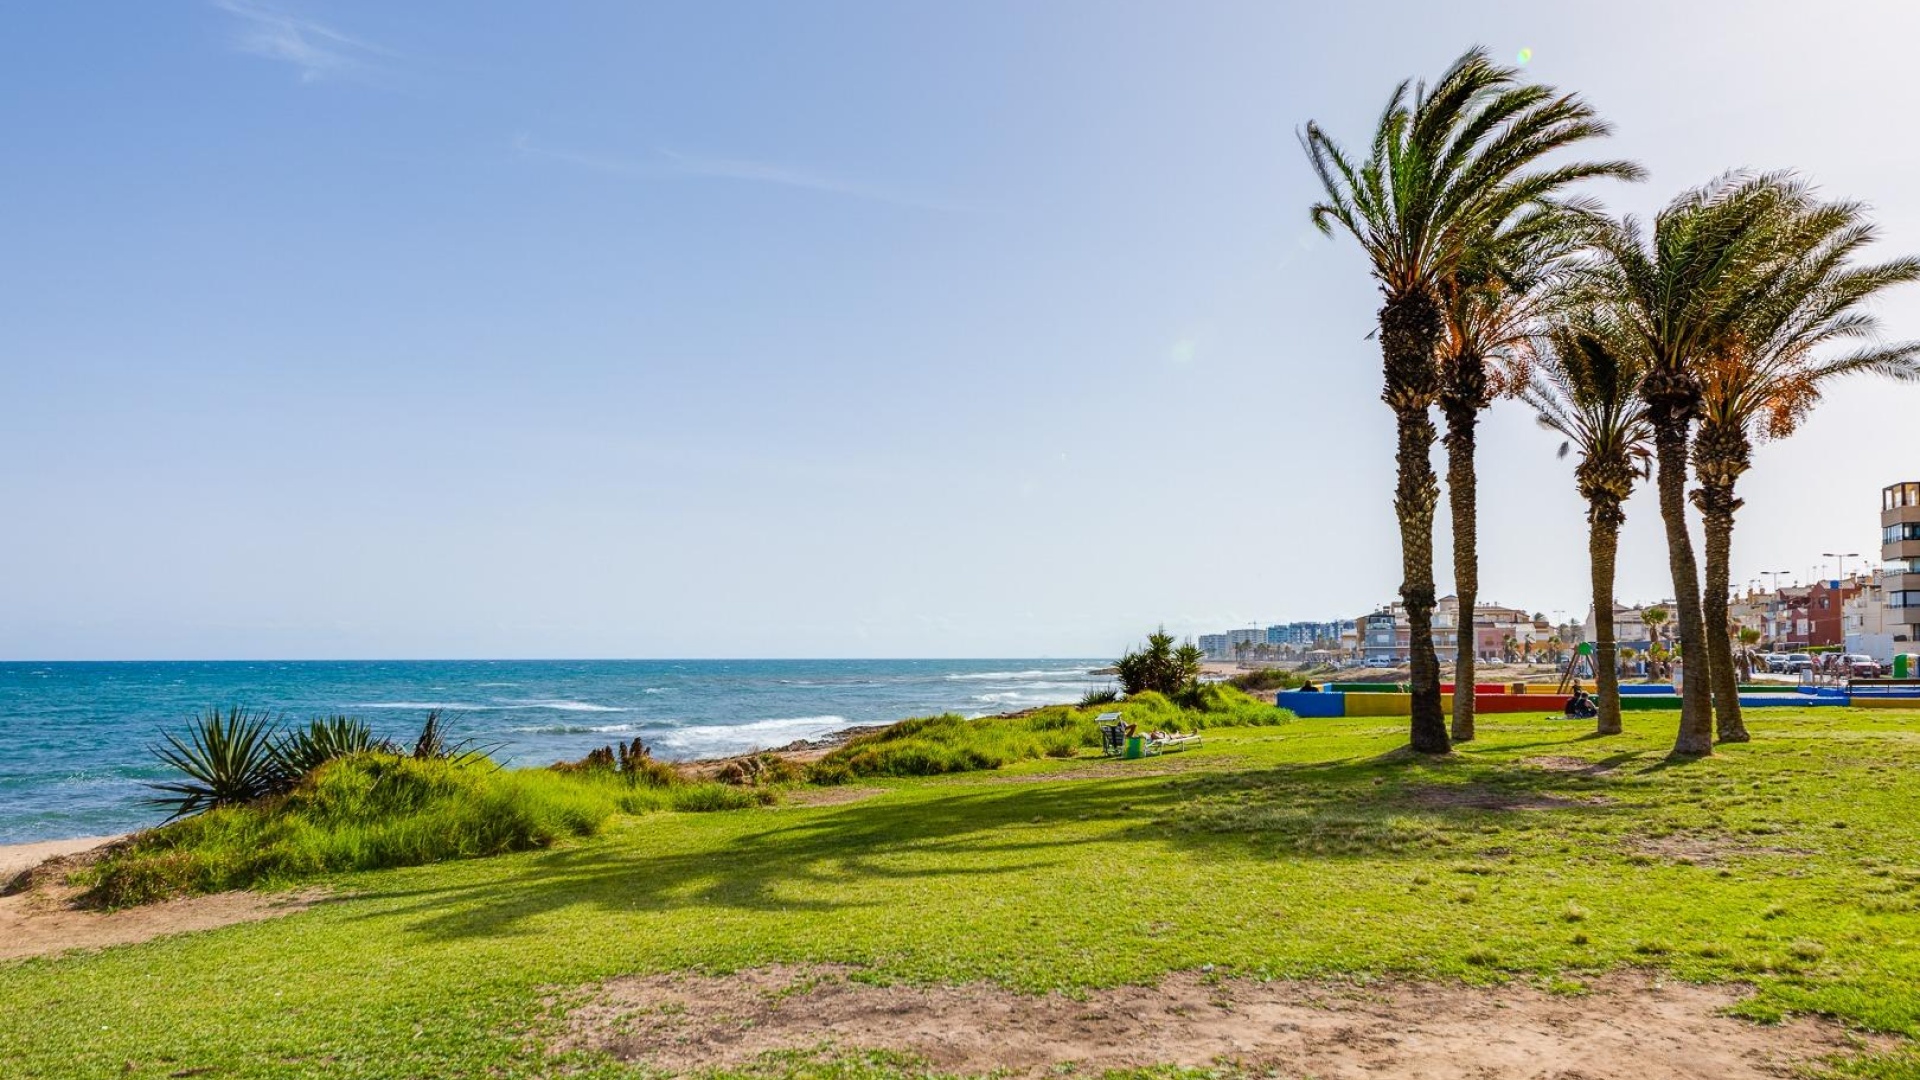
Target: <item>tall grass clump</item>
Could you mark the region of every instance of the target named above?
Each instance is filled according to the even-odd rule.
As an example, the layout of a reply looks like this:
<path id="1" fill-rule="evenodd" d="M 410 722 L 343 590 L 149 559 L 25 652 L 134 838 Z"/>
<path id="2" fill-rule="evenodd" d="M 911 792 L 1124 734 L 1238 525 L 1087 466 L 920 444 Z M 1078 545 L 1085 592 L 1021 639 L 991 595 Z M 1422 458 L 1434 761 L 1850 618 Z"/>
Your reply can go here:
<path id="1" fill-rule="evenodd" d="M 700 811 L 741 808 L 765 802 L 763 794 L 710 783 L 661 788 L 632 785 L 617 776 L 502 769 L 480 758 L 413 758 L 379 751 L 336 758 L 313 770 L 288 792 L 238 805 L 223 805 L 141 834 L 81 875 L 89 903 L 117 908 L 173 896 L 252 887 L 278 887 L 329 874 L 492 855 L 545 847 L 563 839 L 593 835 L 615 814 L 668 810 Z"/>
<path id="2" fill-rule="evenodd" d="M 807 778 L 816 783 L 841 783 L 856 777 L 935 775 L 997 768 L 1013 762 L 1048 757 L 1068 757 L 1100 745 L 1098 707 L 1053 706 L 1018 715 L 969 719 L 953 714 L 911 719 L 854 739 L 812 764 Z M 1293 715 L 1222 684 L 1190 685 L 1171 698 L 1150 690 L 1129 695 L 1120 709 L 1124 720 L 1143 731 L 1192 732 L 1211 726 L 1246 726 L 1282 723 Z"/>

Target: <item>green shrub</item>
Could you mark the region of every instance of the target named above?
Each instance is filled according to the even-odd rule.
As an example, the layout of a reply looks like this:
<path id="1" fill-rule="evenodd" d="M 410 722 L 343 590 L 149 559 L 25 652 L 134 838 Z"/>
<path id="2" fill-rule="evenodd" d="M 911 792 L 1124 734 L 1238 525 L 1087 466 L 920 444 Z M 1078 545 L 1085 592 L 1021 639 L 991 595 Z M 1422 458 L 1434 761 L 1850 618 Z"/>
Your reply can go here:
<path id="1" fill-rule="evenodd" d="M 1239 674 L 1227 679 L 1228 684 L 1237 689 L 1248 692 L 1268 692 L 1298 688 L 1307 681 L 1304 674 L 1285 671 L 1275 668 L 1264 668 Z"/>
<path id="2" fill-rule="evenodd" d="M 809 782 L 835 785 L 866 776 L 925 776 L 996 768 L 1012 762 L 1048 757 L 1066 757 L 1100 745 L 1096 708 L 1054 706 L 1015 716 L 968 719 L 952 714 L 911 719 L 856 738 L 812 764 L 805 773 Z M 1184 688 L 1175 700 L 1149 690 L 1128 696 L 1121 711 L 1125 720 L 1143 731 L 1193 732 L 1209 726 L 1244 726 L 1282 723 L 1293 715 L 1222 684 L 1208 684 Z"/>
<path id="3" fill-rule="evenodd" d="M 321 765 L 290 791 L 243 805 L 227 805 L 141 834 L 82 875 L 90 903 L 116 908 L 176 895 L 285 884 L 332 873 L 418 864 L 540 848 L 565 838 L 591 835 L 617 812 L 724 810 L 760 804 L 771 796 L 707 782 L 666 788 L 631 785 L 614 774 L 499 769 L 483 760 L 415 758 L 375 752 L 343 757 Z"/>
<path id="4" fill-rule="evenodd" d="M 1150 634 L 1145 649 L 1127 652 L 1114 664 L 1122 687 L 1129 696 L 1146 691 L 1173 693 L 1193 683 L 1201 673 L 1203 654 L 1190 641 L 1174 648 L 1173 637 L 1162 630 Z"/>

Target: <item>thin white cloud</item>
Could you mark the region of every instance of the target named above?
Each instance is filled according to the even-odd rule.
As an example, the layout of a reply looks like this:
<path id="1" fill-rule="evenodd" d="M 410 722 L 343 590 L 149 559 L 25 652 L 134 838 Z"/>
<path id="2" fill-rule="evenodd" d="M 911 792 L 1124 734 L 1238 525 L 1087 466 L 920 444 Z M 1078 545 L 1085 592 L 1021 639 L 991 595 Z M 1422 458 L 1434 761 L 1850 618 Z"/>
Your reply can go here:
<path id="1" fill-rule="evenodd" d="M 297 68 L 302 82 L 314 82 L 329 78 L 367 76 L 376 60 L 394 55 L 391 51 L 322 24 L 252 0 L 213 0 L 213 6 L 239 20 L 231 44 L 239 52 L 289 64 Z"/>
<path id="2" fill-rule="evenodd" d="M 961 213 L 971 208 L 962 205 L 777 164 L 739 159 L 712 158 L 660 147 L 650 159 L 632 160 L 536 146 L 526 134 L 515 137 L 512 148 L 522 156 L 537 157 L 604 172 L 641 177 L 682 176 L 729 180 L 786 187 L 906 207 Z"/>

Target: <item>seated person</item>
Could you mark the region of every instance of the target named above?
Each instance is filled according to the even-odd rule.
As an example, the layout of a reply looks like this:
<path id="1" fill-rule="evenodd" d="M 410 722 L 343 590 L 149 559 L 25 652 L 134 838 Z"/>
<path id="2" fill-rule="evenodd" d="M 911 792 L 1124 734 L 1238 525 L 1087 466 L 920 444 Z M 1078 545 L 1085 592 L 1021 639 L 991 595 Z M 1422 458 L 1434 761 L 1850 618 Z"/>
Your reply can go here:
<path id="1" fill-rule="evenodd" d="M 1598 711 L 1596 702 L 1582 688 L 1577 688 L 1565 708 L 1564 715 L 1568 718 L 1596 718 Z"/>
<path id="2" fill-rule="evenodd" d="M 1315 686 L 1311 680 L 1306 680 L 1299 689 L 1303 692 L 1320 692 L 1318 687 Z"/>

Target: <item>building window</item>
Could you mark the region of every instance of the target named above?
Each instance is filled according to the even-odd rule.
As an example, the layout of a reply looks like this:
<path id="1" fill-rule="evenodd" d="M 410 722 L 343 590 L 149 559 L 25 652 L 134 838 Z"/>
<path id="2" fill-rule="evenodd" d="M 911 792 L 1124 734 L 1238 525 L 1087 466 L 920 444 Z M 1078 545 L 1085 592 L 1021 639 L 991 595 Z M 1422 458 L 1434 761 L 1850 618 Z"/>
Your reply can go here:
<path id="1" fill-rule="evenodd" d="M 1920 607 L 1920 590 L 1890 590 L 1887 594 L 1886 606 L 1895 608 L 1914 607 Z"/>
<path id="2" fill-rule="evenodd" d="M 1888 526 L 1883 529 L 1883 544 L 1891 545 L 1905 541 L 1920 540 L 1920 522 L 1910 522 Z"/>

